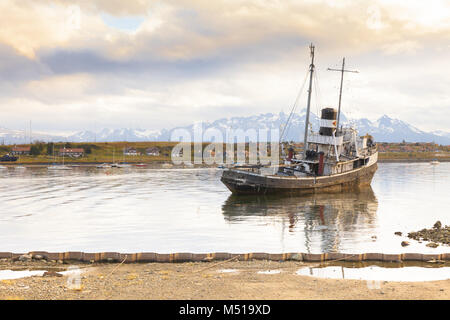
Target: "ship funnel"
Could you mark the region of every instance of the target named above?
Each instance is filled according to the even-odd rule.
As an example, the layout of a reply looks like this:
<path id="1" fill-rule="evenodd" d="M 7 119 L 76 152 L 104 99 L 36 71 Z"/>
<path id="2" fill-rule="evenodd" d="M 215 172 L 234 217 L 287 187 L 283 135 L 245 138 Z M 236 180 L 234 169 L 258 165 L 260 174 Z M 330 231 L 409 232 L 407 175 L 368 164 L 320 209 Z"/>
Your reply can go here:
<path id="1" fill-rule="evenodd" d="M 319 134 L 325 136 L 332 136 L 333 131 L 336 129 L 336 122 L 337 112 L 335 109 L 331 108 L 325 108 L 321 110 L 321 114 L 320 127 Z"/>

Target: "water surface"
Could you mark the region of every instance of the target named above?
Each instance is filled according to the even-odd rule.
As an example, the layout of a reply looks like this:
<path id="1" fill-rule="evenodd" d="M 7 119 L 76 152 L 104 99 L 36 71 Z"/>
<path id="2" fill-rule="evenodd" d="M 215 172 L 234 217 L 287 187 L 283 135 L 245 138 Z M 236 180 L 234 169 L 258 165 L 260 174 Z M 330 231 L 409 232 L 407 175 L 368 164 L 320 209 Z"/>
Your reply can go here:
<path id="1" fill-rule="evenodd" d="M 410 282 L 425 281 L 433 281 L 450 279 L 450 267 L 431 268 L 417 267 L 387 268 L 376 266 L 371 266 L 360 268 L 352 268 L 341 266 L 329 266 L 325 267 L 305 267 L 298 270 L 295 274 L 320 278 L 343 279 L 363 280 L 384 281 L 406 281 Z"/>
<path id="2" fill-rule="evenodd" d="M 370 189 L 357 193 L 328 194 L 303 197 L 234 197 L 220 181 L 221 169 L 103 169 L 79 167 L 69 171 L 49 171 L 45 168 L 28 168 L 24 170 L 9 168 L 0 172 L 0 251 L 27 252 L 33 250 L 60 251 L 76 250 L 89 252 L 102 251 L 137 252 L 144 251 L 165 252 L 212 252 L 216 251 L 237 252 L 346 252 L 350 253 L 367 252 L 397 253 L 404 252 L 419 252 L 426 253 L 449 252 L 449 247 L 428 248 L 422 243 L 394 235 L 395 231 L 408 232 L 430 227 L 438 220 L 449 225 L 450 162 L 434 166 L 427 163 L 380 163 Z M 405 248 L 399 244 L 405 239 L 412 244 Z"/>

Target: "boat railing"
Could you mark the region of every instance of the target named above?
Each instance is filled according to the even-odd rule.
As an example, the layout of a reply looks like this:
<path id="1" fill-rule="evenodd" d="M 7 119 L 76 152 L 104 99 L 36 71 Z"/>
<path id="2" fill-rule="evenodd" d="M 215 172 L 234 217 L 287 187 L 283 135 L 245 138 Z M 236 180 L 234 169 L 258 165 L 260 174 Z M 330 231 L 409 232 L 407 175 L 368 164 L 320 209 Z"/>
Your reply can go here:
<path id="1" fill-rule="evenodd" d="M 280 167 L 279 173 L 291 172 L 293 176 L 295 176 L 294 173 L 297 172 L 301 173 L 307 176 L 311 176 L 312 177 L 317 176 L 316 173 L 312 172 L 307 172 L 303 170 L 298 169 L 294 167 Z"/>

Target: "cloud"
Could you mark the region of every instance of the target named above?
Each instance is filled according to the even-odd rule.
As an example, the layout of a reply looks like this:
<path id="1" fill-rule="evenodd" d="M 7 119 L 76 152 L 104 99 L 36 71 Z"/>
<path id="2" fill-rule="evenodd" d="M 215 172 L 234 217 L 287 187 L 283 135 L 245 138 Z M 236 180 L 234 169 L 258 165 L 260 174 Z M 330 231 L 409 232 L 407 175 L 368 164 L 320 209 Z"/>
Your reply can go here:
<path id="1" fill-rule="evenodd" d="M 382 50 L 387 54 L 391 55 L 398 54 L 411 54 L 417 52 L 418 49 L 422 46 L 416 41 L 407 40 L 407 41 L 392 43 L 386 44 L 382 46 Z"/>
<path id="2" fill-rule="evenodd" d="M 346 75 L 343 103 L 348 110 L 363 116 L 378 117 L 383 113 L 394 113 L 421 128 L 449 128 L 438 114 L 448 114 L 449 101 L 445 93 L 450 83 L 448 56 L 450 49 L 450 21 L 446 14 L 449 8 L 448 2 L 438 1 L 432 6 L 416 1 L 355 1 L 310 0 L 306 1 L 239 1 L 235 0 L 199 1 L 176 0 L 156 1 L 138 1 L 84 0 L 73 2 L 63 0 L 15 1 L 4 0 L 0 5 L 0 81 L 1 103 L 10 107 L 2 109 L 0 115 L 14 126 L 24 114 L 47 126 L 54 126 L 48 118 L 55 117 L 72 130 L 83 128 L 84 112 L 96 117 L 106 126 L 123 126 L 121 122 L 132 122 L 138 119 L 142 126 L 160 126 L 182 125 L 197 120 L 213 120 L 219 117 L 288 110 L 294 99 L 309 64 L 308 43 L 316 43 L 316 58 L 321 94 L 316 105 L 336 105 L 338 74 L 325 72 L 326 68 L 336 66 L 345 55 L 348 65 L 361 71 L 358 75 Z M 408 112 L 412 107 L 436 114 L 436 119 L 423 122 L 418 114 L 412 115 Z"/>
<path id="3" fill-rule="evenodd" d="M 4 44 L 0 43 L 0 80 L 3 82 L 12 82 L 32 80 L 38 78 L 42 75 L 48 73 L 47 68 L 42 64 L 37 61 L 30 59 L 27 57 L 22 55 L 14 49 Z"/>

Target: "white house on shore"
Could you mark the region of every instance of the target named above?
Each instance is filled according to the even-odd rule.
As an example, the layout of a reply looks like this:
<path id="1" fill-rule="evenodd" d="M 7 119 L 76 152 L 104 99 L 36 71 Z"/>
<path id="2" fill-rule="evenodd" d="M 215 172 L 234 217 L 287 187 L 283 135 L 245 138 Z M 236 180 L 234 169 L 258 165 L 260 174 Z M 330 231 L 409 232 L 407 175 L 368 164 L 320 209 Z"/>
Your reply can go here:
<path id="1" fill-rule="evenodd" d="M 67 156 L 75 158 L 78 158 L 84 156 L 84 149 L 82 148 L 62 148 L 60 149 L 59 150 L 59 156 Z"/>
<path id="2" fill-rule="evenodd" d="M 140 155 L 140 151 L 139 153 L 135 148 L 125 148 L 123 152 L 124 155 L 131 156 L 136 156 Z"/>
<path id="3" fill-rule="evenodd" d="M 159 156 L 160 154 L 160 149 L 157 147 L 151 147 L 146 149 L 146 154 L 149 156 Z"/>

